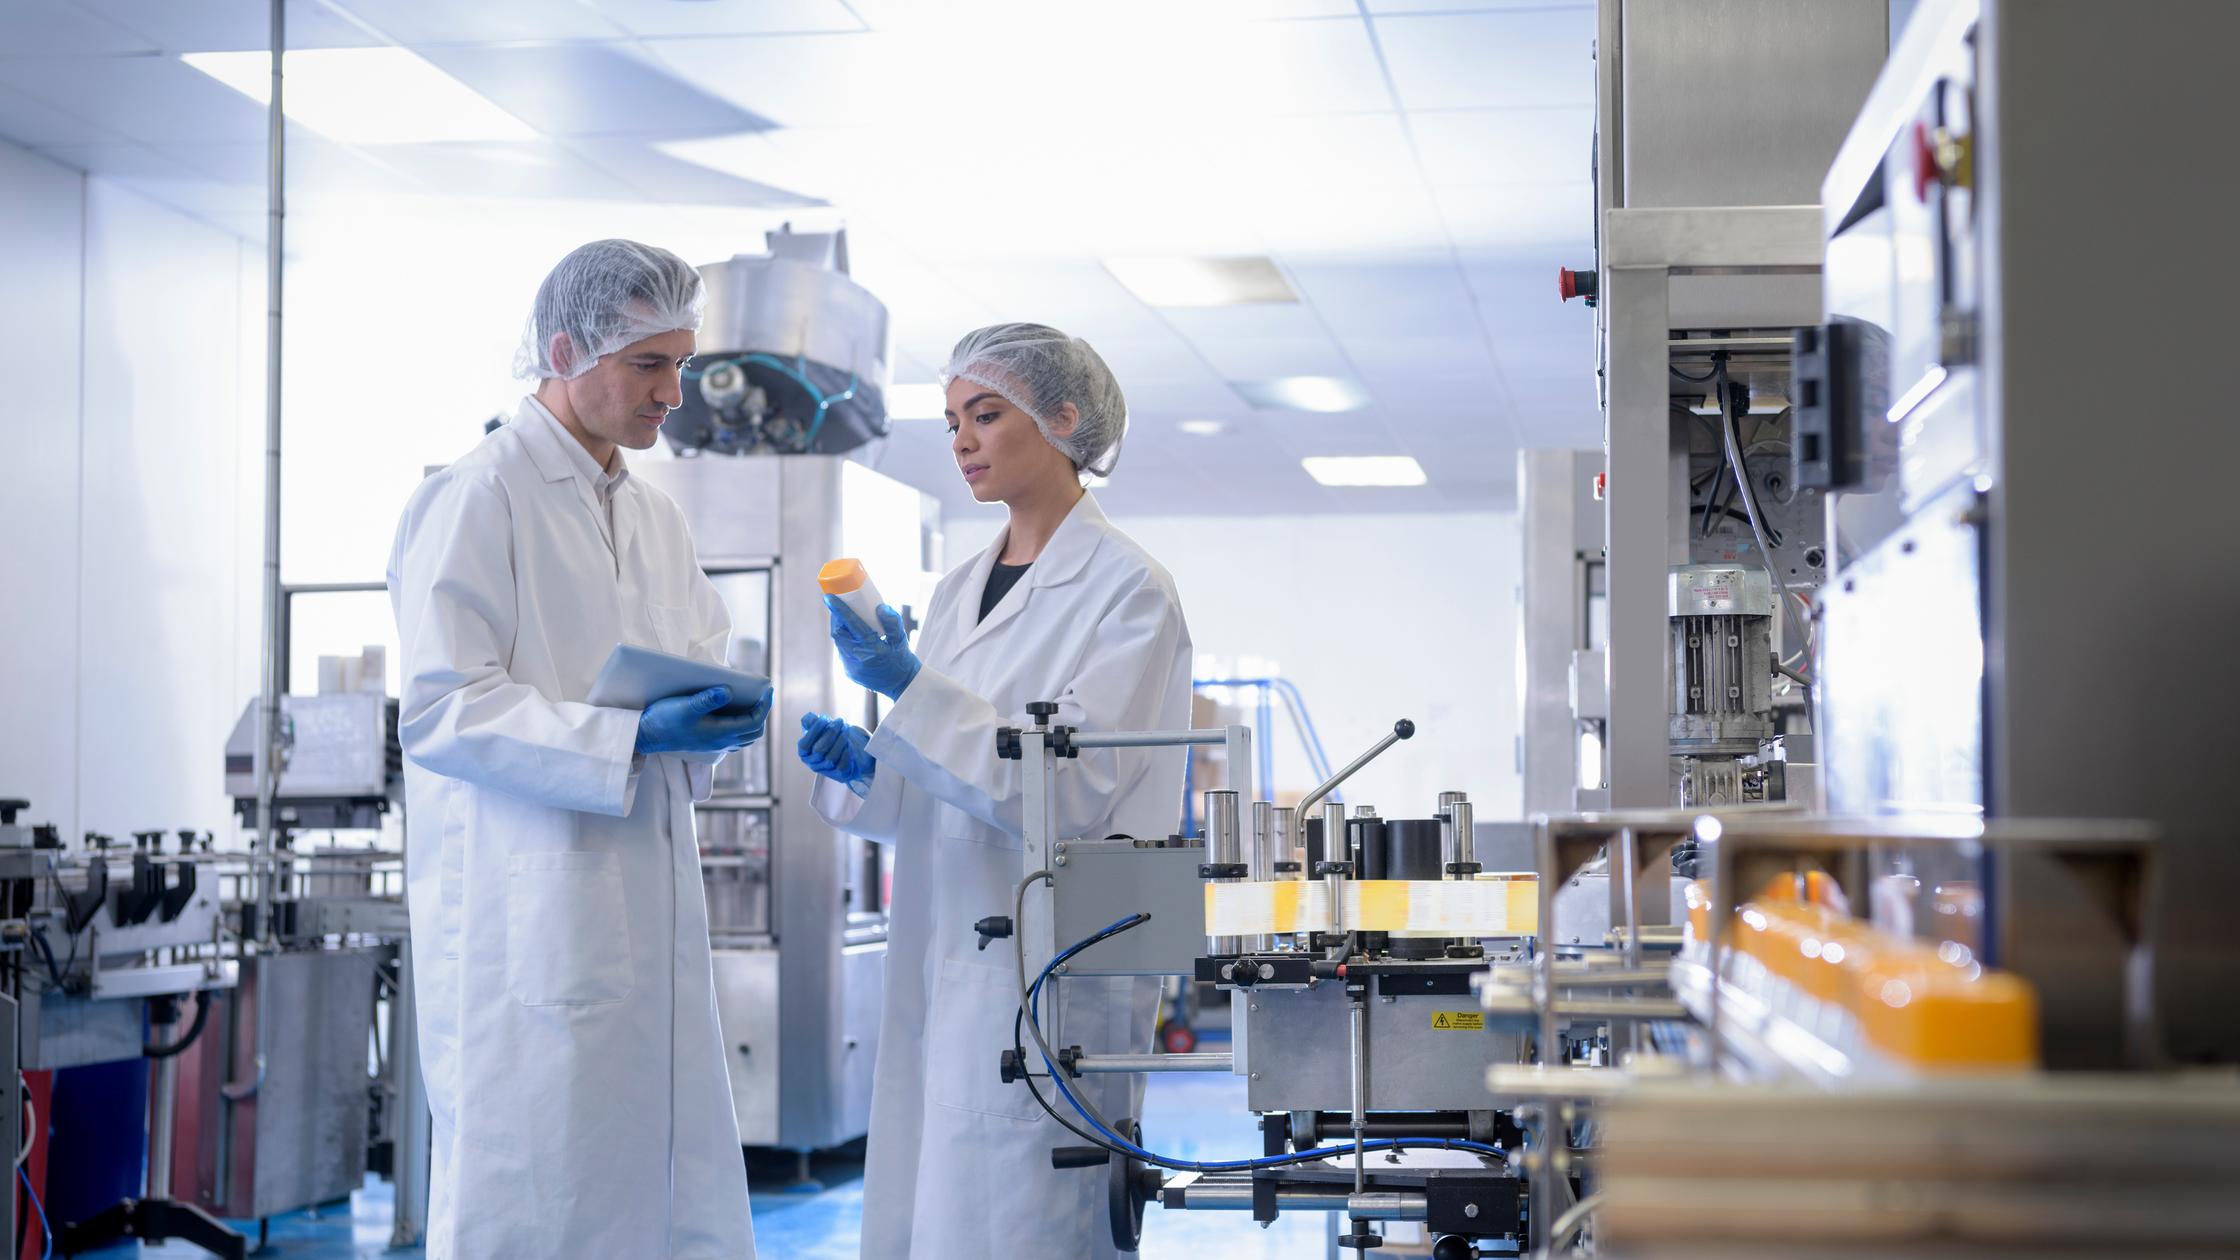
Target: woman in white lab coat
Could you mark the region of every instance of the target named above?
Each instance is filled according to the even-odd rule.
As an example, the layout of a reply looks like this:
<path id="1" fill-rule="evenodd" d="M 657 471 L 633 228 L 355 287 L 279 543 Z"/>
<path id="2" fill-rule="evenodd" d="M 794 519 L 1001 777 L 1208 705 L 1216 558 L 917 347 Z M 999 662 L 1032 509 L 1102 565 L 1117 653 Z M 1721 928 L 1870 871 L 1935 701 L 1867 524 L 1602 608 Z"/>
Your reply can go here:
<path id="1" fill-rule="evenodd" d="M 977 1260 L 994 1254 L 1026 1260 L 1079 1260 L 1117 1255 L 1108 1233 L 1103 1169 L 1053 1170 L 1050 1149 L 1079 1142 L 1043 1114 L 1024 1086 L 999 1080 L 999 1055 L 1010 1046 L 1019 988 L 1010 950 L 977 950 L 976 920 L 1011 913 L 1021 876 L 1021 762 L 996 758 L 997 728 L 1029 725 L 1028 702 L 1056 701 L 1055 723 L 1088 730 L 1169 729 L 1188 724 L 1191 644 L 1172 580 L 1160 565 L 1106 520 L 1080 474 L 1110 472 L 1125 425 L 1125 404 L 1110 372 L 1087 344 L 1036 324 L 981 329 L 960 342 L 944 375 L 953 455 L 976 500 L 1006 504 L 1010 522 L 991 547 L 938 583 L 914 654 L 891 607 L 872 629 L 835 604 L 834 638 L 851 678 L 895 701 L 875 734 L 814 714 L 805 719 L 800 756 L 818 774 L 816 805 L 838 827 L 897 846 L 883 1014 L 866 1173 L 862 1255 L 887 1260 Z M 1178 825 L 1183 762 L 1179 750 L 1091 750 L 1061 764 L 1055 784 L 1062 836 L 1166 836 Z M 1065 1039 L 1096 1051 L 1149 1050 L 1157 995 L 1155 979 L 1067 980 Z M 1108 1119 L 1139 1115 L 1141 1078 L 1103 1075 L 1075 1082 Z"/>

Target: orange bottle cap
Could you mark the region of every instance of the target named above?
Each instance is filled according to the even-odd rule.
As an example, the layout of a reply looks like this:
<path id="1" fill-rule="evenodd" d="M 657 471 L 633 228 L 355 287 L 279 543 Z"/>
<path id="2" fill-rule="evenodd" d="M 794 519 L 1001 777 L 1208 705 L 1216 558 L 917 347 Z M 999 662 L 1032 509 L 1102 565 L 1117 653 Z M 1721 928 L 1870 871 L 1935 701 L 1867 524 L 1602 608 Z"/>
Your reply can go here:
<path id="1" fill-rule="evenodd" d="M 821 568 L 818 577 L 820 588 L 825 594 L 842 595 L 851 593 L 861 588 L 867 580 L 866 570 L 859 560 L 851 558 L 843 558 L 830 561 Z"/>

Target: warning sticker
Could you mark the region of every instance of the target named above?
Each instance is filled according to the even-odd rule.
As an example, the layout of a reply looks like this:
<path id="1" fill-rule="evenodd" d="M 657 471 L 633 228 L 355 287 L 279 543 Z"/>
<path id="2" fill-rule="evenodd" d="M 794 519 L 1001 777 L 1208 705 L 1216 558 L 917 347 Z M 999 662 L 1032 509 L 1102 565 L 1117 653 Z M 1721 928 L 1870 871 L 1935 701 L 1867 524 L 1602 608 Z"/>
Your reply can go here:
<path id="1" fill-rule="evenodd" d="M 1484 1014 L 1479 1012 L 1437 1011 L 1433 1013 L 1432 1026 L 1434 1030 L 1453 1030 L 1484 1031 Z"/>

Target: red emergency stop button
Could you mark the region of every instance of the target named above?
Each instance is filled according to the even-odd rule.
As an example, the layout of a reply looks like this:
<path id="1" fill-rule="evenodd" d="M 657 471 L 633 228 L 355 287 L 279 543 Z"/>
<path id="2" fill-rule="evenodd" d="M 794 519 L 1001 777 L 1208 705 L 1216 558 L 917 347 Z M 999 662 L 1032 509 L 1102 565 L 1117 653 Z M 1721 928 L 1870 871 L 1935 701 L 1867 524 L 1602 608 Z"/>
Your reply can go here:
<path id="1" fill-rule="evenodd" d="M 1598 279 L 1596 271 L 1559 268 L 1559 295 L 1562 300 L 1567 301 L 1577 298 L 1585 298 L 1591 306 L 1597 295 Z"/>
<path id="2" fill-rule="evenodd" d="M 1930 187 L 1940 181 L 1942 174 L 1937 148 L 1926 122 L 1917 121 L 1913 133 L 1913 186 L 1918 201 L 1926 202 Z"/>

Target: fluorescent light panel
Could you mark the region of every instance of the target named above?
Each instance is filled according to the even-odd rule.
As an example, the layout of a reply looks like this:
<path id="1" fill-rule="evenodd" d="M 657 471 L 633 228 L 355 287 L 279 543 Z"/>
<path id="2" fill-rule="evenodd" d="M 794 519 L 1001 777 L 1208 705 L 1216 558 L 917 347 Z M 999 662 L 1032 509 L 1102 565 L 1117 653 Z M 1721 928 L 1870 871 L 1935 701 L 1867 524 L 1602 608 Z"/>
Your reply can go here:
<path id="1" fill-rule="evenodd" d="M 1301 462 L 1305 470 L 1321 485 L 1339 487 L 1373 486 L 1378 487 L 1401 487 L 1420 486 L 1427 483 L 1426 473 L 1414 458 L 1406 456 L 1305 457 Z"/>
<path id="2" fill-rule="evenodd" d="M 1264 257 L 1137 256 L 1105 259 L 1104 268 L 1140 299 L 1153 307 L 1194 308 L 1273 303 L 1295 303 L 1300 299 L 1271 259 Z"/>
<path id="3" fill-rule="evenodd" d="M 895 420 L 937 420 L 942 418 L 945 410 L 945 392 L 940 385 L 928 383 L 897 383 L 890 386 L 885 394 L 888 417 Z"/>
<path id="4" fill-rule="evenodd" d="M 1180 432 L 1186 435 L 1202 437 L 1219 435 L 1225 427 L 1221 421 L 1209 419 L 1186 419 L 1178 422 L 1177 427 Z"/>
<path id="5" fill-rule="evenodd" d="M 1250 405 L 1259 410 L 1287 410 L 1323 413 L 1336 413 L 1357 410 L 1369 404 L 1368 392 L 1360 383 L 1347 378 L 1312 376 L 1296 376 L 1256 382 L 1230 382 L 1231 388 Z"/>
<path id="6" fill-rule="evenodd" d="M 303 49 L 285 54 L 282 112 L 305 127 L 337 142 L 365 145 L 489 141 L 524 141 L 538 138 L 534 129 L 415 54 L 398 47 Z M 185 53 L 183 62 L 261 104 L 269 104 L 270 55 L 263 51 Z"/>

